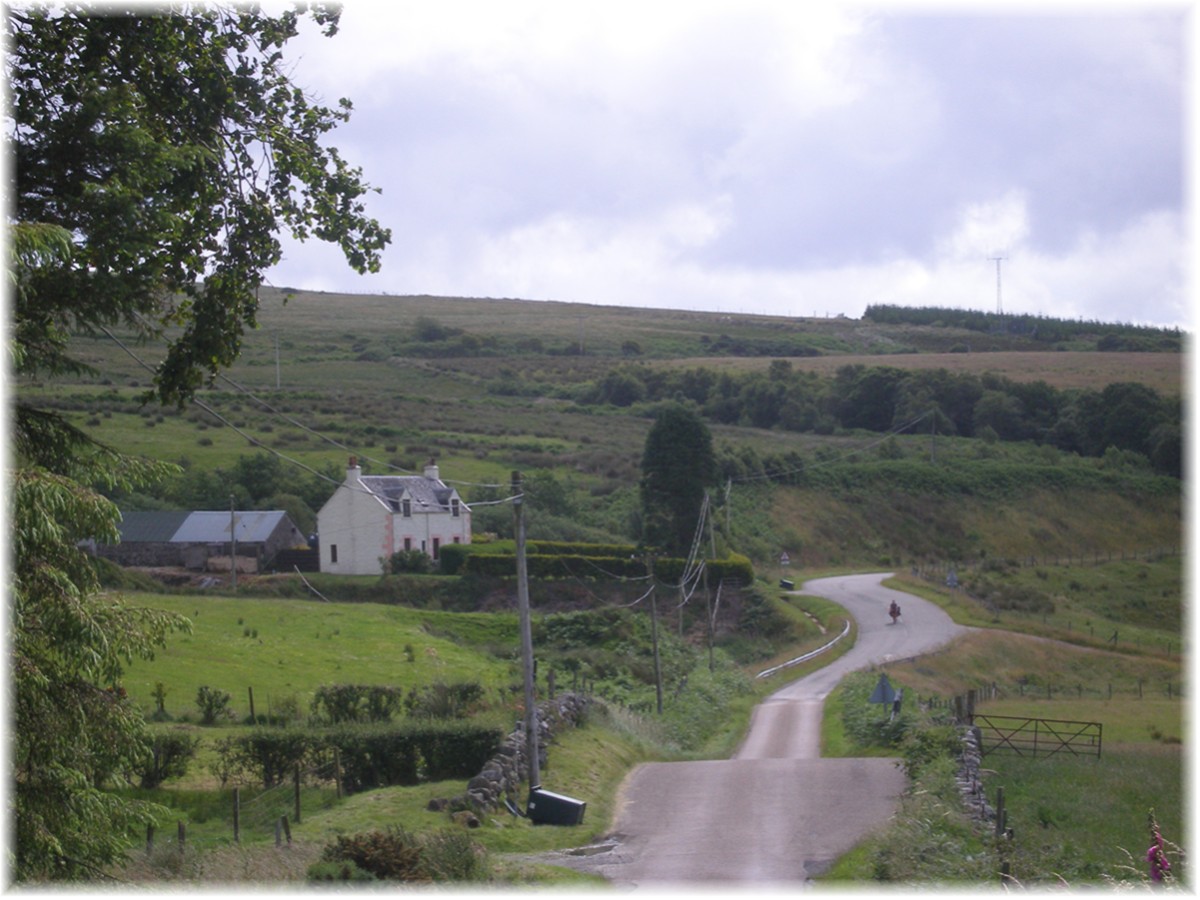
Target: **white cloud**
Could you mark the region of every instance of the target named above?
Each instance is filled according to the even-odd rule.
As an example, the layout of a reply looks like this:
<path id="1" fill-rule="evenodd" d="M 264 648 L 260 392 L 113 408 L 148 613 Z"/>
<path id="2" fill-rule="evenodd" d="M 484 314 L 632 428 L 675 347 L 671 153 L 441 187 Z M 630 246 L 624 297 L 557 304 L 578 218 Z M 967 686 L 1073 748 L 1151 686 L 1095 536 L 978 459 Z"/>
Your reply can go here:
<path id="1" fill-rule="evenodd" d="M 938 255 L 949 260 L 974 262 L 981 259 L 1006 255 L 1012 250 L 1023 246 L 1029 234 L 1027 199 L 1025 192 L 1012 189 L 999 199 L 971 204 L 961 213 L 957 229 L 938 244 Z"/>
<path id="2" fill-rule="evenodd" d="M 1178 322 L 1186 320 L 1177 114 L 1181 45 L 1167 18 L 1037 16 L 922 16 L 866 15 L 839 4 L 803 4 L 778 0 L 697 0 L 692 4 L 507 2 L 377 3 L 348 0 L 338 37 L 306 39 L 298 76 L 326 97 L 351 96 L 357 113 L 332 139 L 384 194 L 367 198 L 371 209 L 396 235 L 379 276 L 349 277 L 335 250 L 291 247 L 276 281 L 309 288 L 541 298 L 613 304 L 858 315 L 868 303 L 995 307 L 995 255 L 1003 256 L 1004 307 L 1010 311 Z"/>

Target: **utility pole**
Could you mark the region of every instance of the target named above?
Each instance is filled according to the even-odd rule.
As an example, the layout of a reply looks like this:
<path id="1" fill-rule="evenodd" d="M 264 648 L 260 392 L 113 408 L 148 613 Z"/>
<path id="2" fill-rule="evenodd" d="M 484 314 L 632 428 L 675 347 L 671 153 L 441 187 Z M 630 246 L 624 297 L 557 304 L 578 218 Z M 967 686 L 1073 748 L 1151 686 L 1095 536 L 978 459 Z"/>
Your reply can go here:
<path id="1" fill-rule="evenodd" d="M 711 673 L 715 670 L 714 656 L 715 624 L 712 603 L 712 598 L 709 581 L 709 568 L 706 564 L 704 572 L 706 603 L 707 632 L 709 649 L 709 669 Z M 715 533 L 711 511 L 707 521 L 709 532 L 711 555 L 712 560 L 716 560 Z M 711 502 L 707 491 L 705 495 L 706 506 L 711 510 Z"/>
<path id="2" fill-rule="evenodd" d="M 525 531 L 522 477 L 520 471 L 512 471 L 512 482 L 518 587 L 518 603 L 524 678 L 525 726 L 529 786 L 530 790 L 540 787 L 539 756 L 532 639 L 525 539 Z"/>
<path id="3" fill-rule="evenodd" d="M 1001 293 L 1001 262 L 1007 259 L 1004 257 L 993 257 L 988 260 L 996 262 L 997 286 L 997 314 L 1002 316 L 1003 312 Z"/>
<path id="4" fill-rule="evenodd" d="M 236 542 L 235 499 L 233 493 L 230 496 L 230 553 L 231 567 L 232 591 L 236 594 L 237 586 Z"/>
<path id="5" fill-rule="evenodd" d="M 663 710 L 662 679 L 658 639 L 656 597 L 656 585 L 654 581 L 654 557 L 651 553 L 646 558 L 646 564 L 651 583 L 650 594 L 652 622 L 652 642 L 656 692 L 656 706 L 657 712 L 661 717 Z"/>

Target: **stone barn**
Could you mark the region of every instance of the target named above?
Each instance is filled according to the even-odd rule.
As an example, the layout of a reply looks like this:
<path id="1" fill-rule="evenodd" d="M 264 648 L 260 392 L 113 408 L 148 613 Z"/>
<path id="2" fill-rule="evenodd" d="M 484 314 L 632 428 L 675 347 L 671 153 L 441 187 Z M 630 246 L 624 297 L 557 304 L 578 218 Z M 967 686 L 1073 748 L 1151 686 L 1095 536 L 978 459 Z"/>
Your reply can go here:
<path id="1" fill-rule="evenodd" d="M 159 567 L 182 567 L 200 571 L 207 570 L 211 558 L 222 558 L 227 569 L 231 546 L 231 521 L 240 571 L 263 571 L 269 569 L 279 551 L 306 544 L 305 537 L 283 510 L 244 511 L 165 511 L 124 513 L 119 528 L 121 536 L 120 543 L 111 545 L 100 544 L 95 547 L 96 554 L 124 566 Z"/>

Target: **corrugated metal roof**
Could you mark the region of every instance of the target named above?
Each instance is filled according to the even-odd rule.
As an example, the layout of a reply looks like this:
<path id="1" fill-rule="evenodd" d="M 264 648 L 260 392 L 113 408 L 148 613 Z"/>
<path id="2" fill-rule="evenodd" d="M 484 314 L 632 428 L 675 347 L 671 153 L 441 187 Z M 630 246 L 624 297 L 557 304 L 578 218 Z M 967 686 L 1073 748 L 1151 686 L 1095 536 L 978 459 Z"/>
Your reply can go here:
<path id="1" fill-rule="evenodd" d="M 194 543 L 220 543 L 229 541 L 231 514 L 227 511 L 196 511 L 189 515 L 172 538 L 173 542 Z M 253 543 L 266 541 L 286 516 L 285 511 L 276 510 L 272 511 L 235 511 L 232 516 L 236 526 L 236 538 L 238 542 Z"/>
<path id="2" fill-rule="evenodd" d="M 120 526 L 121 543 L 146 542 L 199 543 L 221 543 L 229 541 L 231 516 L 229 511 L 154 511 L 124 513 Z M 234 511 L 233 516 L 236 526 L 236 539 L 241 543 L 264 543 L 287 516 L 284 510 L 266 511 Z"/>
<path id="3" fill-rule="evenodd" d="M 119 529 L 122 542 L 170 542 L 177 531 L 190 514 L 188 511 L 148 511 L 123 513 Z"/>

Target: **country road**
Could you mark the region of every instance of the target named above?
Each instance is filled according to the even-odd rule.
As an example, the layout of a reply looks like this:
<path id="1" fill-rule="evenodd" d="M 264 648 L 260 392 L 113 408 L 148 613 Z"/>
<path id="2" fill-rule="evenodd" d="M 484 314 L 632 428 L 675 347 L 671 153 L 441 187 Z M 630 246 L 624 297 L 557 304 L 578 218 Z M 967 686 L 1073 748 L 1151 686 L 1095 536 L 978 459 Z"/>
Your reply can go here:
<path id="1" fill-rule="evenodd" d="M 820 579 L 803 584 L 801 591 L 827 598 L 844 607 L 859 624 L 856 646 L 828 666 L 773 693 L 755 709 L 745 739 L 731 760 L 655 763 L 638 766 L 621 786 L 615 825 L 608 842 L 585 855 L 563 852 L 552 862 L 604 876 L 616 887 L 661 889 L 676 886 L 794 886 L 819 873 L 889 818 L 904 787 L 904 774 L 894 759 L 820 759 L 819 730 L 823 700 L 846 673 L 876 664 L 913 657 L 943 645 L 966 631 L 932 603 L 881 586 L 887 573 Z M 894 626 L 886 612 L 893 598 L 903 607 L 900 619 Z"/>

